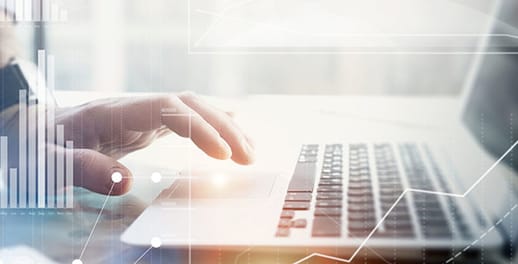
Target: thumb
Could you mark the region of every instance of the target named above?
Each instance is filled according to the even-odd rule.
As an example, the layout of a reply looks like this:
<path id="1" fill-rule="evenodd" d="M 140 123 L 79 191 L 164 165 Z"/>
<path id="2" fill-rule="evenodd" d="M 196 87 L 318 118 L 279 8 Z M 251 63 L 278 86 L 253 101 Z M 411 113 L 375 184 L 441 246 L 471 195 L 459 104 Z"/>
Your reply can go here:
<path id="1" fill-rule="evenodd" d="M 132 183 L 132 176 L 130 170 L 116 160 L 110 157 L 96 151 L 88 149 L 75 149 L 73 158 L 74 162 L 74 181 L 76 186 L 79 186 L 101 194 L 116 195 L 121 195 L 129 191 Z M 119 172 L 122 179 L 118 182 L 114 182 L 112 179 L 112 174 Z"/>

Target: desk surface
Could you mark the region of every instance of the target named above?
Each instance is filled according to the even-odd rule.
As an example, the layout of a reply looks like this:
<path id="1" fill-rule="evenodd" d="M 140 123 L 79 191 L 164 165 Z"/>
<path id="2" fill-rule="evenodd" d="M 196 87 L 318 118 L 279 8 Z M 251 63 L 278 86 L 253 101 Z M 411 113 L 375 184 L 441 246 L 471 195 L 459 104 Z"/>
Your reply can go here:
<path id="1" fill-rule="evenodd" d="M 254 97 L 232 99 L 208 98 L 214 103 L 223 108 L 238 112 L 237 121 L 255 138 L 258 152 L 258 162 L 255 166 L 266 166 L 288 171 L 292 167 L 295 156 L 290 154 L 301 142 L 327 142 L 380 139 L 406 131 L 429 131 L 448 122 L 454 122 L 455 116 L 450 115 L 458 107 L 458 99 L 451 97 L 384 97 L 252 96 Z M 158 184 L 152 183 L 149 177 L 153 171 L 159 170 L 163 173 L 172 173 L 183 168 L 187 162 L 182 154 L 184 147 L 193 147 L 188 141 L 172 136 L 153 145 L 149 148 L 130 155 L 122 160 L 135 174 L 135 183 L 131 193 L 122 197 L 106 197 L 94 194 L 81 189 L 76 189 L 76 205 L 73 211 L 61 214 L 45 212 L 41 215 L 22 215 L 14 213 L 0 216 L 4 230 L 0 237 L 3 247 L 21 244 L 29 244 L 60 263 L 69 263 L 81 253 L 99 214 L 100 209 L 106 200 L 106 206 L 92 235 L 83 257 L 84 263 L 134 263 L 146 249 L 132 247 L 122 244 L 119 240 L 119 236 L 145 208 L 161 190 L 172 183 L 166 180 Z M 103 94 L 68 92 L 56 93 L 57 100 L 63 106 L 76 105 L 96 98 L 107 97 Z M 172 263 L 171 259 L 179 260 L 187 256 L 185 252 L 175 251 L 151 251 L 138 263 Z M 199 163 L 232 166 L 229 162 L 215 162 L 196 152 L 192 156 L 195 165 Z M 208 252 L 209 257 L 219 256 L 224 259 L 222 252 Z M 276 157 L 270 155 L 275 148 Z"/>

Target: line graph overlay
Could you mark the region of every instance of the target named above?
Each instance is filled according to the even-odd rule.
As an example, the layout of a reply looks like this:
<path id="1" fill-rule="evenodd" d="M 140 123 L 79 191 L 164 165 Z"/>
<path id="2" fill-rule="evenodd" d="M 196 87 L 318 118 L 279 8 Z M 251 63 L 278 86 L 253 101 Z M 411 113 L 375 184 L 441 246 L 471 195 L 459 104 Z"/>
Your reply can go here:
<path id="1" fill-rule="evenodd" d="M 92 228 L 88 237 L 83 247 L 79 256 L 78 260 L 81 260 L 86 250 L 95 230 L 104 210 L 114 188 L 115 184 L 115 181 L 111 186 L 109 191 L 105 198 L 105 199 L 100 210 Z"/>
<path id="2" fill-rule="evenodd" d="M 478 239 L 474 240 L 471 244 L 467 245 L 466 247 L 459 251 L 453 256 L 444 262 L 444 264 L 447 264 L 452 262 L 453 261 L 469 249 L 476 244 L 482 239 L 490 232 L 491 232 L 505 220 L 510 214 L 513 211 L 518 207 L 518 204 L 516 204 L 506 213 L 505 213 L 503 217 L 498 220 L 495 224 L 488 228 L 485 232 L 480 235 Z"/>
<path id="3" fill-rule="evenodd" d="M 331 256 L 319 253 L 313 253 L 293 263 L 294 264 L 299 264 L 315 256 L 342 262 L 349 263 L 354 260 L 357 255 L 377 230 L 399 202 L 408 193 L 418 193 L 431 194 L 441 196 L 447 196 L 451 197 L 464 198 L 476 188 L 489 174 L 497 166 L 505 159 L 518 144 L 518 141 L 517 141 L 509 147 L 476 181 L 463 193 L 459 194 L 434 191 L 409 188 L 405 189 L 372 230 L 368 235 L 356 249 L 353 253 L 348 259 Z"/>

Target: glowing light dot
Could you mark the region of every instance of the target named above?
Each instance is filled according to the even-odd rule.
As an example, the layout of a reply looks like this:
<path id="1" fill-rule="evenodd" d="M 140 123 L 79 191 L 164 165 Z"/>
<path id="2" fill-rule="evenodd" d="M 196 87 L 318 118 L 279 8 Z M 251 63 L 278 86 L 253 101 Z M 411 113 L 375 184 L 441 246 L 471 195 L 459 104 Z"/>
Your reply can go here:
<path id="1" fill-rule="evenodd" d="M 157 183 L 161 181 L 162 177 L 162 175 L 161 174 L 157 172 L 153 172 L 151 175 L 151 178 L 152 182 Z"/>
<path id="2" fill-rule="evenodd" d="M 226 175 L 217 173 L 219 174 L 216 174 L 212 175 L 212 183 L 217 187 L 221 187 L 225 186 L 227 182 L 227 178 Z"/>
<path id="3" fill-rule="evenodd" d="M 161 242 L 162 243 L 160 238 L 158 237 L 153 237 L 151 240 L 151 246 L 154 248 L 158 248 L 161 246 Z"/>
<path id="4" fill-rule="evenodd" d="M 121 182 L 123 177 L 121 173 L 119 172 L 114 172 L 111 176 L 112 182 L 117 183 Z M 74 264 L 76 264 L 75 262 Z"/>
<path id="5" fill-rule="evenodd" d="M 72 261 L 72 264 L 83 264 L 83 263 L 80 259 L 76 259 Z"/>

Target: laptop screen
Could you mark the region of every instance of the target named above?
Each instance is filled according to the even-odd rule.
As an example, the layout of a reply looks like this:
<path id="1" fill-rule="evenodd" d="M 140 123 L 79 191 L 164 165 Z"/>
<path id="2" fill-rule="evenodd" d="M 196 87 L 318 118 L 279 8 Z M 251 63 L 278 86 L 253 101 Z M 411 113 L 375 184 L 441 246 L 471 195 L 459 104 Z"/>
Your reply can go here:
<path id="1" fill-rule="evenodd" d="M 484 148 L 496 157 L 501 156 L 518 138 L 518 0 L 503 0 L 497 17 L 483 54 L 474 79 L 463 114 L 463 120 L 473 135 Z M 516 170 L 518 170 L 518 159 L 506 159 L 507 163 Z M 518 148 L 513 151 L 518 155 Z"/>

